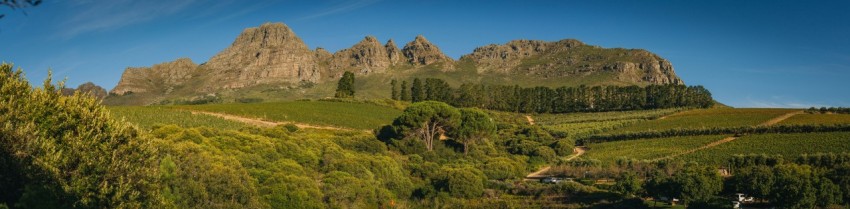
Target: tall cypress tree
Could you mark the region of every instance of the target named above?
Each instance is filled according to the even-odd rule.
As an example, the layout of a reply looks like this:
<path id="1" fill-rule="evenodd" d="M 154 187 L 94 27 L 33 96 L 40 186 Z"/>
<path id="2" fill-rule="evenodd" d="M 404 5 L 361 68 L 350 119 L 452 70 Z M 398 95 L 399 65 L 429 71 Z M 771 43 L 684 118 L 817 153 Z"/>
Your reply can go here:
<path id="1" fill-rule="evenodd" d="M 340 98 L 353 97 L 355 92 L 353 88 L 354 80 L 354 74 L 350 72 L 346 71 L 340 79 L 338 83 L 338 86 L 336 92 L 335 97 Z"/>
<path id="2" fill-rule="evenodd" d="M 425 96 L 424 93 L 422 84 L 420 79 L 419 78 L 415 78 L 412 85 L 411 90 L 412 95 L 411 96 L 411 100 L 412 102 L 416 102 L 423 101 Z"/>
<path id="3" fill-rule="evenodd" d="M 400 93 L 400 99 L 404 101 L 410 101 L 412 100 L 411 95 L 410 95 L 408 86 L 407 81 L 402 81 Z"/>
<path id="4" fill-rule="evenodd" d="M 399 97 L 398 86 L 397 82 L 394 78 L 391 82 L 391 99 L 395 100 L 399 100 Z"/>

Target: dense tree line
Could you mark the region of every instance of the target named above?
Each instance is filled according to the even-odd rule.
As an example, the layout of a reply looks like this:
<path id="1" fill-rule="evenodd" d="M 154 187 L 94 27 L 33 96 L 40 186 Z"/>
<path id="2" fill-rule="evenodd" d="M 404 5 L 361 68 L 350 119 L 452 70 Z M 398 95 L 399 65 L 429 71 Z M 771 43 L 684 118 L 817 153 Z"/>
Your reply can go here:
<path id="1" fill-rule="evenodd" d="M 730 134 L 740 135 L 751 134 L 782 133 L 804 133 L 827 132 L 831 132 L 850 131 L 850 124 L 816 125 L 804 124 L 802 125 L 785 125 L 763 126 L 739 127 L 722 127 L 708 128 L 686 129 L 673 129 L 653 131 L 635 132 L 631 132 L 618 134 L 596 135 L 578 140 L 579 144 L 594 143 L 629 140 L 683 136 L 713 135 Z"/>
<path id="2" fill-rule="evenodd" d="M 794 158 L 790 158 L 786 160 L 785 156 L 779 155 L 752 154 L 746 155 L 736 155 L 729 159 L 727 166 L 732 172 L 739 168 L 758 166 L 774 166 L 782 164 L 786 162 L 823 168 L 829 168 L 836 167 L 843 164 L 850 163 L 850 153 L 817 153 L 813 154 L 803 154 Z"/>
<path id="3" fill-rule="evenodd" d="M 829 113 L 840 114 L 850 114 L 850 108 L 844 107 L 821 107 L 819 108 L 811 107 L 805 112 L 812 113 L 816 113 L 825 114 Z"/>
<path id="4" fill-rule="evenodd" d="M 850 168 L 850 164 L 842 164 L 832 168 L 821 169 L 806 165 L 790 163 L 773 165 L 756 165 L 739 168 L 727 183 L 730 191 L 741 192 L 761 200 L 768 200 L 770 204 L 784 208 L 826 208 L 850 203 Z"/>
<path id="5" fill-rule="evenodd" d="M 713 101 L 710 92 L 701 86 L 667 85 L 650 85 L 645 87 L 633 86 L 597 86 L 561 87 L 553 89 L 548 87 L 526 87 L 499 85 L 471 84 L 463 84 L 456 88 L 451 87 L 448 83 L 441 79 L 431 78 L 424 79 L 424 83 L 419 78 L 415 78 L 410 89 L 411 98 L 403 97 L 407 86 L 402 85 L 399 99 L 414 102 L 431 100 L 445 102 L 458 107 L 475 107 L 487 109 L 513 112 L 534 113 L 556 113 L 636 110 L 681 107 L 698 107 L 703 108 L 713 106 Z M 395 84 L 392 91 L 396 95 Z"/>

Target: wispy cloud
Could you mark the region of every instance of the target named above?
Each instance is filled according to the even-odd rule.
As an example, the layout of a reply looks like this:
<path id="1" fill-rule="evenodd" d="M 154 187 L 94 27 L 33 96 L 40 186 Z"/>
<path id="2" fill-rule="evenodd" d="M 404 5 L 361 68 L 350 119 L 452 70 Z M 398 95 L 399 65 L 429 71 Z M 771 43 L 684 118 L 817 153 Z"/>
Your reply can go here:
<path id="1" fill-rule="evenodd" d="M 300 20 L 305 20 L 317 18 L 336 14 L 350 11 L 358 9 L 379 2 L 379 0 L 354 0 L 352 1 L 348 1 L 326 9 L 313 14 L 300 18 Z"/>
<path id="2" fill-rule="evenodd" d="M 111 30 L 135 24 L 147 22 L 162 17 L 177 13 L 187 8 L 196 3 L 196 0 L 166 1 L 146 1 L 124 0 L 112 0 L 110 1 L 81 1 L 68 4 L 69 10 L 75 11 L 61 24 L 64 28 L 57 34 L 60 38 L 69 39 L 79 35 L 91 32 Z"/>

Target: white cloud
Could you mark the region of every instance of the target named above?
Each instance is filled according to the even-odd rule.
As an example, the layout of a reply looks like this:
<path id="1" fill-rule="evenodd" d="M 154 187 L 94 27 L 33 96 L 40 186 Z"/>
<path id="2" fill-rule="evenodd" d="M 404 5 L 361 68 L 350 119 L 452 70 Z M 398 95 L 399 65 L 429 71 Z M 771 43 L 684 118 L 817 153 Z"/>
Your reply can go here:
<path id="1" fill-rule="evenodd" d="M 317 12 L 317 13 L 300 18 L 300 20 L 304 20 L 317 18 L 336 14 L 350 11 L 358 9 L 378 2 L 380 0 L 357 0 L 353 1 L 349 1 L 345 3 L 337 5 L 333 7 Z"/>
<path id="2" fill-rule="evenodd" d="M 69 10 L 74 11 L 61 25 L 63 27 L 57 35 L 61 38 L 69 39 L 82 34 L 97 31 L 102 31 L 115 29 L 135 24 L 147 22 L 162 17 L 177 13 L 187 8 L 196 2 L 196 0 L 166 1 L 146 1 L 124 0 L 113 0 L 109 1 L 82 1 L 67 5 Z"/>

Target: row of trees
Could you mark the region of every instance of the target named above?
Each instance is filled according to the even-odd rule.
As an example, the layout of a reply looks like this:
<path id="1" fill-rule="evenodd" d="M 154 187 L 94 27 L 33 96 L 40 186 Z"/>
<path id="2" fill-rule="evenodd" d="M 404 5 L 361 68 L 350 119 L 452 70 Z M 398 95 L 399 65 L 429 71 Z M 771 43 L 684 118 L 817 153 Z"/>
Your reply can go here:
<path id="1" fill-rule="evenodd" d="M 756 198 L 768 201 L 772 204 L 784 208 L 824 208 L 835 205 L 848 204 L 850 200 L 850 164 L 844 164 L 831 169 L 816 169 L 810 166 L 790 163 L 773 166 L 761 165 L 741 168 L 729 181 L 730 189 L 736 191 L 745 193 Z"/>
<path id="2" fill-rule="evenodd" d="M 811 107 L 806 111 L 809 113 L 817 113 L 824 114 L 828 113 L 843 114 L 850 114 L 850 108 L 844 107 L 821 107 L 819 108 Z"/>
<path id="3" fill-rule="evenodd" d="M 420 79 L 416 77 L 408 88 L 408 81 L 397 82 L 391 81 L 392 99 L 415 102 L 431 100 L 445 102 L 457 107 L 474 107 L 504 111 L 530 113 L 558 113 L 616 111 L 683 107 L 709 107 L 713 105 L 713 100 L 709 91 L 701 86 L 667 85 L 650 85 L 645 87 L 633 86 L 597 86 L 561 87 L 553 89 L 546 87 L 531 87 L 527 88 L 516 86 L 476 84 L 463 84 L 456 88 L 451 87 L 445 80 L 433 78 Z"/>

